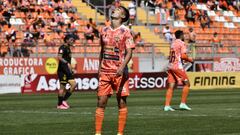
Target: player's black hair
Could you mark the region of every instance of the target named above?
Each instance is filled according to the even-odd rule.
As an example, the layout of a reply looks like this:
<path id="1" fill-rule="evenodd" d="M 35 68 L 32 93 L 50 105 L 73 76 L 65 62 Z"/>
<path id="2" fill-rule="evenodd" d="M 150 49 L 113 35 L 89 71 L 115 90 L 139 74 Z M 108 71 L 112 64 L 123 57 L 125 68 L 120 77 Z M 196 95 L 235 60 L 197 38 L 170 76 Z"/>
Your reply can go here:
<path id="1" fill-rule="evenodd" d="M 125 16 L 126 17 L 122 19 L 122 21 L 123 23 L 128 21 L 130 16 L 128 9 L 122 6 L 119 7 L 124 11 Z"/>
<path id="2" fill-rule="evenodd" d="M 180 39 L 183 34 L 184 34 L 182 30 L 177 30 L 175 33 L 175 35 L 176 39 Z"/>
<path id="3" fill-rule="evenodd" d="M 64 39 L 65 44 L 68 40 L 73 39 L 75 39 L 70 35 L 66 35 Z"/>

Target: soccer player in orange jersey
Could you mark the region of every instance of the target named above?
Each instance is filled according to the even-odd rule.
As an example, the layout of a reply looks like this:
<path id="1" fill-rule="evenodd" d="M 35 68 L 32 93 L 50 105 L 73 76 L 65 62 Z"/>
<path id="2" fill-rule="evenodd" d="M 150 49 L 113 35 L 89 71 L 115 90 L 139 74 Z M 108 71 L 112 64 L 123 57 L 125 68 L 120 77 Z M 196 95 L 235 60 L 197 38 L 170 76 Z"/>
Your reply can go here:
<path id="1" fill-rule="evenodd" d="M 175 32 L 175 35 L 176 39 L 171 45 L 169 60 L 168 79 L 169 86 L 168 87 L 166 95 L 166 99 L 165 104 L 164 111 L 175 111 L 170 105 L 170 103 L 172 98 L 173 90 L 175 85 L 178 81 L 182 81 L 184 85 L 183 88 L 182 94 L 181 103 L 179 107 L 181 109 L 188 110 L 192 110 L 186 104 L 187 97 L 189 92 L 190 83 L 186 73 L 183 67 L 182 61 L 183 62 L 184 61 L 191 62 L 192 64 L 193 60 L 187 56 L 187 50 L 186 46 L 184 42 L 184 35 L 183 31 L 179 30 Z"/>
<path id="2" fill-rule="evenodd" d="M 98 94 L 98 99 L 95 117 L 95 125 L 96 135 L 101 135 L 102 129 L 102 124 L 104 117 L 104 111 L 106 107 L 108 99 L 113 94 L 113 90 L 116 90 L 116 95 L 118 106 L 118 135 L 123 135 L 124 130 L 127 118 L 128 111 L 127 106 L 127 97 L 129 94 L 129 86 L 128 88 L 129 83 L 128 76 L 127 65 L 132 56 L 132 52 L 135 47 L 132 36 L 130 31 L 127 27 L 122 24 L 128 21 L 129 17 L 129 13 L 127 9 L 121 6 L 114 10 L 111 16 L 111 26 L 104 27 L 102 30 L 100 38 L 101 38 L 101 49 L 99 67 L 99 86 L 97 96 Z"/>

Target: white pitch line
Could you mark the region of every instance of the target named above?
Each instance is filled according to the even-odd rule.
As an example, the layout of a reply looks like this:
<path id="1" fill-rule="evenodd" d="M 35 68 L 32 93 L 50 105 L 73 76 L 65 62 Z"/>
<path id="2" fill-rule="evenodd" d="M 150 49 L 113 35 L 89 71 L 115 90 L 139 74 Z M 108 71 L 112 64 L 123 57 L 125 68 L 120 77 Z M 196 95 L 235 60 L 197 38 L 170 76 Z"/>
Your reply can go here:
<path id="1" fill-rule="evenodd" d="M 215 115 L 199 114 L 173 114 L 176 112 L 168 112 L 170 113 L 165 112 L 164 113 L 158 114 L 151 114 L 135 113 L 130 113 L 127 115 L 132 116 L 153 116 L 157 117 L 161 116 L 178 117 L 199 117 L 216 116 L 223 117 L 236 118 L 240 118 L 240 116 L 226 115 Z M 35 111 L 19 110 L 14 110 L 16 111 L 10 110 L 3 110 L 5 111 L 0 111 L 0 113 L 15 113 L 13 114 L 17 113 L 30 114 L 51 114 L 68 115 L 93 115 L 93 113 L 91 112 L 67 112 L 59 110 L 54 112 L 55 111 Z M 119 113 L 112 113 L 110 114 L 116 115 Z"/>
<path id="2" fill-rule="evenodd" d="M 93 113 L 90 112 L 78 112 L 80 113 L 74 112 L 67 112 L 61 111 L 59 110 L 55 112 L 47 111 L 33 111 L 19 110 L 14 111 L 12 110 L 6 110 L 4 111 L 0 111 L 0 113 L 17 113 L 32 114 L 67 114 L 65 115 L 71 114 L 71 115 L 76 114 L 89 115 Z"/>

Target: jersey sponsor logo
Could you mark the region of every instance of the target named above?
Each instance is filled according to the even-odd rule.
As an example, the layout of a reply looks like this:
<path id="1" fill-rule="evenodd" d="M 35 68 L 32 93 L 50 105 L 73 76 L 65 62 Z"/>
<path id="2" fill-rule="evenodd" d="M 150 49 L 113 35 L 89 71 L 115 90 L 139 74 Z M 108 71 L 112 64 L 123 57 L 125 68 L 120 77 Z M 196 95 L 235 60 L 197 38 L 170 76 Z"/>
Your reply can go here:
<path id="1" fill-rule="evenodd" d="M 118 55 L 113 55 L 107 54 L 103 54 L 103 58 L 107 60 L 112 60 L 119 61 L 120 59 Z"/>
<path id="2" fill-rule="evenodd" d="M 131 45 L 135 43 L 134 42 L 132 38 L 130 38 L 126 41 L 130 42 L 128 43 L 131 44 Z"/>
<path id="3" fill-rule="evenodd" d="M 116 36 L 115 35 L 114 39 L 116 43 L 119 43 L 120 41 L 120 37 Z"/>

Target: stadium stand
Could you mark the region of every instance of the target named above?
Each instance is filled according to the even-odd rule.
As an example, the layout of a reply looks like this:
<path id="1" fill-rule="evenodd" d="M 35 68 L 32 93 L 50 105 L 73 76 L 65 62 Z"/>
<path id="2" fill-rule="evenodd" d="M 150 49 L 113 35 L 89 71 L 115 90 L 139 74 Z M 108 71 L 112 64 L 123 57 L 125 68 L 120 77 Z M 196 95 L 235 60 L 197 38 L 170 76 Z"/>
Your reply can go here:
<path id="1" fill-rule="evenodd" d="M 13 53 L 23 50 L 27 55 L 23 56 L 32 56 L 50 54 L 56 54 L 58 46 L 62 43 L 63 36 L 70 33 L 76 40 L 75 46 L 73 47 L 73 52 L 77 54 L 82 53 L 98 53 L 99 49 L 99 40 L 96 33 L 92 41 L 86 41 L 85 30 L 90 18 L 97 23 L 96 30 L 99 32 L 104 25 L 105 19 L 104 15 L 92 5 L 81 0 L 63 1 L 54 1 L 42 0 L 36 1 L 32 0 L 12 1 L 5 0 L 1 5 L 0 25 L 1 31 L 1 56 L 9 55 L 12 56 L 19 56 L 19 53 Z M 187 33 L 189 28 L 193 28 L 197 35 L 195 47 L 197 54 L 210 53 L 213 51 L 211 42 L 214 32 L 218 33 L 218 37 L 222 44 L 216 52 L 220 54 L 231 54 L 239 52 L 240 34 L 240 14 L 239 12 L 233 3 L 227 3 L 227 8 L 226 10 L 220 9 L 226 7 L 226 5 L 219 3 L 216 9 L 211 7 L 211 3 L 194 2 L 192 3 L 181 3 L 177 1 L 167 1 L 158 0 L 153 5 L 147 2 L 147 4 L 141 3 L 137 10 L 136 24 L 132 26 L 133 33 L 141 32 L 141 36 L 144 40 L 145 44 L 134 51 L 137 53 L 150 53 L 154 52 L 168 56 L 169 48 L 169 43 L 164 38 L 162 32 L 163 26 L 166 24 L 159 24 L 161 20 L 158 13 L 155 14 L 156 9 L 164 9 L 166 12 L 167 24 L 172 28 L 172 33 L 178 29 L 180 29 Z M 188 12 L 190 8 L 194 16 L 195 22 L 187 22 L 186 18 L 190 12 Z M 130 1 L 121 1 L 121 5 L 128 7 Z M 9 38 L 12 40 L 6 40 L 5 38 L 7 33 L 10 33 Z M 206 16 L 208 19 L 202 19 L 202 16 Z M 8 28 L 8 23 L 12 24 L 10 28 Z M 30 34 L 24 34 L 28 32 Z"/>

